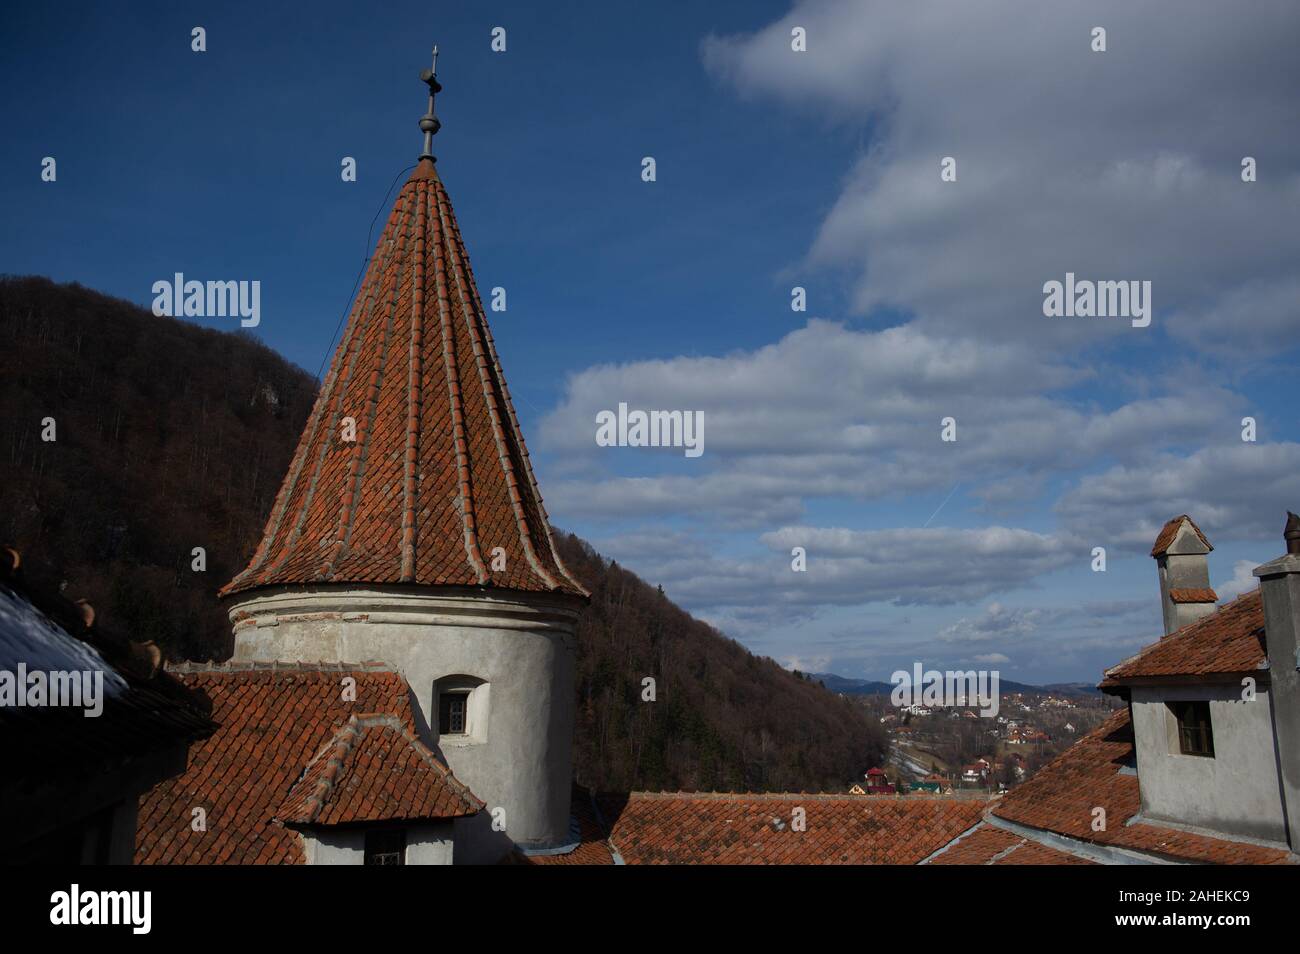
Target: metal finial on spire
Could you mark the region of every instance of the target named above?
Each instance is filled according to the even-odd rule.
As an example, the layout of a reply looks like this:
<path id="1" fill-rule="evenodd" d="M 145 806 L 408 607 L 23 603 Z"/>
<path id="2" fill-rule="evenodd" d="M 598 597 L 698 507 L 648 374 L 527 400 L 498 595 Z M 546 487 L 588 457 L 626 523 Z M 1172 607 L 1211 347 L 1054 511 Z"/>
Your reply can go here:
<path id="1" fill-rule="evenodd" d="M 443 89 L 436 79 L 436 65 L 439 48 L 435 45 L 432 50 L 432 68 L 421 71 L 420 80 L 429 86 L 429 98 L 428 111 L 420 120 L 419 125 L 424 134 L 423 152 L 419 158 L 436 162 L 436 158 L 432 153 L 432 136 L 438 132 L 441 124 L 435 115 L 435 95 Z"/>

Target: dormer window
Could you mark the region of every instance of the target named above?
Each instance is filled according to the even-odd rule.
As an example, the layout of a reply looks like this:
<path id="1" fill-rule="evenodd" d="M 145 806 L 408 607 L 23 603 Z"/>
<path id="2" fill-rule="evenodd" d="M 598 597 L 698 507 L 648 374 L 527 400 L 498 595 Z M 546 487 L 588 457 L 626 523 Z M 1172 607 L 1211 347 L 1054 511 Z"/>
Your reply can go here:
<path id="1" fill-rule="evenodd" d="M 1178 749 L 1180 754 L 1214 758 L 1213 735 L 1209 701 L 1178 701 L 1166 703 L 1176 722 Z"/>
<path id="2" fill-rule="evenodd" d="M 371 829 L 364 834 L 364 865 L 376 865 L 401 866 L 405 865 L 406 841 L 405 829 Z"/>

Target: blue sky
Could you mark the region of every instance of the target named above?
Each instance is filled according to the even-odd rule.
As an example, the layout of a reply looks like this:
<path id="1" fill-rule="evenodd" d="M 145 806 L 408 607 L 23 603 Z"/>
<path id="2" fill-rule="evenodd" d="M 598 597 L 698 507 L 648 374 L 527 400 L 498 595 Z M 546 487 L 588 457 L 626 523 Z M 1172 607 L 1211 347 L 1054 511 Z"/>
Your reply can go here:
<path id="1" fill-rule="evenodd" d="M 1295 389 L 1300 186 L 1295 9 L 1287 3 L 1213 4 L 1093 4 L 1075 11 L 1001 0 L 905 5 L 864 0 L 693 4 L 313 4 L 310 16 L 259 4 L 36 5 L 0 12 L 0 75 L 10 96 L 0 158 L 0 271 L 72 281 L 148 305 L 153 281 L 173 275 L 262 281 L 261 339 L 312 373 L 320 366 L 366 253 L 366 233 L 394 177 L 418 155 L 424 99 L 417 75 L 438 41 L 442 128 L 434 147 L 482 288 L 506 287 L 509 310 L 490 319 L 552 516 L 757 651 L 798 667 L 881 679 L 896 667 L 988 664 L 1022 681 L 1087 680 L 1159 634 L 1156 572 L 1145 551 L 1163 519 L 1189 511 L 1215 543 L 1210 578 L 1225 596 L 1250 582 L 1241 569 L 1277 555 L 1285 507 L 1300 505 Z M 1070 271 L 1084 278 L 1152 281 L 1155 319 L 1142 330 L 1121 319 L 1045 319 L 1041 285 Z M 594 414 L 617 405 L 704 411 L 706 454 L 596 447 Z M 957 443 L 939 441 L 940 417 L 958 419 Z M 341 182 L 341 157 L 357 158 L 358 182 Z M 790 311 L 793 285 L 807 288 L 808 312 Z M 807 573 L 790 571 L 791 547 L 808 550 Z M 1258 419 L 1259 441 L 1240 441 L 1244 415 Z M 57 183 L 40 181 L 43 156 L 58 159 Z M 957 158 L 957 182 L 940 182 L 942 157 Z M 1090 571 L 1092 547 L 1107 547 L 1107 572 Z M 640 181 L 641 157 L 657 159 L 657 182 Z M 1258 181 L 1241 182 L 1241 157 L 1257 159 Z M 207 29 L 207 53 L 190 51 L 192 27 Z M 1095 25 L 1107 28 L 1107 52 L 1090 50 Z M 506 52 L 489 48 L 495 26 L 506 28 Z M 806 30 L 807 51 L 790 49 L 793 28 Z"/>

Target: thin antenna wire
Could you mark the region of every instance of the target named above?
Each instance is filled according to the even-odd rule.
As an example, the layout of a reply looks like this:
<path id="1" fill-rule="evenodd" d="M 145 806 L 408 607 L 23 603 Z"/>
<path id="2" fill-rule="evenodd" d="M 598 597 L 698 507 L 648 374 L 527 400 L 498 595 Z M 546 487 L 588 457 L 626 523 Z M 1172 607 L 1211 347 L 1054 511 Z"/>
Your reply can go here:
<path id="1" fill-rule="evenodd" d="M 384 209 L 388 204 L 388 199 L 394 187 L 404 174 L 415 168 L 413 164 L 405 168 L 398 173 L 390 186 L 373 219 L 368 232 L 363 260 L 355 282 L 336 327 L 329 341 L 316 376 L 319 384 L 322 380 L 321 376 L 325 365 L 331 355 L 335 339 L 338 335 L 348 314 L 361 280 L 372 257 L 373 253 L 371 242 L 374 226 Z"/>

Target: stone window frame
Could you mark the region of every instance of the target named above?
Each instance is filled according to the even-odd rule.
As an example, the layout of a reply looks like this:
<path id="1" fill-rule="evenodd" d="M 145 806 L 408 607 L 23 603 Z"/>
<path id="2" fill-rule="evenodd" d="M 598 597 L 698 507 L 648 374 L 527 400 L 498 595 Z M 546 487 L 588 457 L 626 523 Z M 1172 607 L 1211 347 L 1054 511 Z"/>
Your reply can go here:
<path id="1" fill-rule="evenodd" d="M 1169 754 L 1175 756 L 1202 759 L 1215 759 L 1215 750 L 1213 732 L 1213 707 L 1210 700 L 1166 699 L 1164 703 L 1166 722 Z M 1205 729 L 1207 747 L 1208 751 L 1200 752 L 1187 752 L 1183 745 L 1183 734 L 1179 716 L 1179 709 L 1183 706 L 1204 705 L 1206 714 Z"/>
<path id="2" fill-rule="evenodd" d="M 485 679 L 462 673 L 442 676 L 434 682 L 431 712 L 433 724 L 432 728 L 436 734 L 440 745 L 454 747 L 477 745 L 487 743 L 490 711 L 489 705 L 490 685 Z M 448 693 L 464 694 L 466 698 L 465 732 L 456 734 L 442 734 L 440 725 L 441 697 Z"/>

